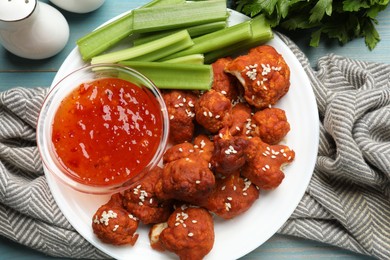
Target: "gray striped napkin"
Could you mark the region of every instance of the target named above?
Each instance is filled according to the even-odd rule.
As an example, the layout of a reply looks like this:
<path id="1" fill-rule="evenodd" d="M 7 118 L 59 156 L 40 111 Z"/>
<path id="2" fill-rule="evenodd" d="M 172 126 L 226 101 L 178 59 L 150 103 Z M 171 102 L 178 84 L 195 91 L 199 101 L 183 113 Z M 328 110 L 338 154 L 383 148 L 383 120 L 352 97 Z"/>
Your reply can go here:
<path id="1" fill-rule="evenodd" d="M 321 123 L 319 153 L 313 177 L 302 200 L 291 217 L 279 231 L 281 233 L 316 240 L 382 259 L 390 259 L 390 65 L 357 61 L 333 55 L 322 57 L 318 63 L 318 69 L 313 70 L 304 54 L 286 36 L 280 35 L 282 39 L 292 50 L 301 62 L 311 81 L 317 100 Z M 45 180 L 35 141 L 35 124 L 40 106 L 47 92 L 47 88 L 14 88 L 0 94 L 0 235 L 50 255 L 63 257 L 103 259 L 108 257 L 92 246 L 72 228 L 55 203 Z"/>

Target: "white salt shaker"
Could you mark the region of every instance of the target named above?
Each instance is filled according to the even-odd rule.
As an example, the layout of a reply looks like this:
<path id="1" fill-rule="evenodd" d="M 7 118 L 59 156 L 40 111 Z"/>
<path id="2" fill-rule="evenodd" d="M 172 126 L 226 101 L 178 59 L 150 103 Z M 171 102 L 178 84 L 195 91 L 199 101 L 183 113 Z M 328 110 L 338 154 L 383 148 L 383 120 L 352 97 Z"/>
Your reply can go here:
<path id="1" fill-rule="evenodd" d="M 43 59 L 53 56 L 62 50 L 68 41 L 69 37 L 69 26 L 63 15 L 53 7 L 45 3 L 34 0 L 4 0 L 0 2 L 0 43 L 5 49 L 18 56 L 30 59 Z"/>
<path id="2" fill-rule="evenodd" d="M 57 6 L 65 10 L 76 13 L 86 13 L 91 12 L 99 8 L 104 2 L 104 0 L 50 0 L 50 3 L 51 2 Z"/>

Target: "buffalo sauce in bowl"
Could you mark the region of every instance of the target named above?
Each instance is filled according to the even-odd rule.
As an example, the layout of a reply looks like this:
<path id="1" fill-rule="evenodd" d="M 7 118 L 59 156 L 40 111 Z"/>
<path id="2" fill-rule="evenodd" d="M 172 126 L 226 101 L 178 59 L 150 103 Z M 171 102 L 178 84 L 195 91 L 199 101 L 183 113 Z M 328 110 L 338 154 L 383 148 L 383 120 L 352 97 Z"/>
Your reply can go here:
<path id="1" fill-rule="evenodd" d="M 37 130 L 37 143 L 43 161 L 45 173 L 54 176 L 63 183 L 81 192 L 96 194 L 106 194 L 120 191 L 144 177 L 150 169 L 154 167 L 160 162 L 166 146 L 168 136 L 169 122 L 165 104 L 159 90 L 144 76 L 138 72 L 129 68 L 118 65 L 91 65 L 71 73 L 57 84 L 49 93 L 44 102 L 38 119 Z"/>
<path id="2" fill-rule="evenodd" d="M 58 158 L 67 170 L 70 177 L 82 183 L 95 185 L 116 184 L 124 181 L 142 171 L 153 157 L 158 147 L 162 132 L 159 108 L 156 103 L 150 101 L 150 96 L 144 90 L 125 80 L 114 78 L 105 78 L 82 84 L 63 100 L 58 108 L 53 122 L 52 139 Z"/>

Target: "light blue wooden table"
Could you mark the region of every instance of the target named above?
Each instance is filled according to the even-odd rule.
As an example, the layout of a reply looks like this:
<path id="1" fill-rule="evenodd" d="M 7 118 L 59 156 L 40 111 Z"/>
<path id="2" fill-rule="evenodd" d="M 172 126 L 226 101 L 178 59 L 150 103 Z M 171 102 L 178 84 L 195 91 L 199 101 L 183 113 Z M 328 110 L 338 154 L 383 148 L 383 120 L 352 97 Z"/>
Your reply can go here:
<path id="1" fill-rule="evenodd" d="M 11 54 L 0 46 L 0 92 L 17 86 L 28 87 L 42 86 L 46 87 L 50 85 L 56 73 L 63 61 L 75 46 L 75 41 L 104 22 L 127 10 L 137 7 L 147 2 L 147 0 L 107 0 L 102 7 L 94 12 L 86 14 L 74 14 L 61 10 L 68 21 L 70 26 L 70 39 L 64 50 L 54 57 L 38 61 L 22 59 Z M 332 258 L 349 259 L 369 259 L 371 258 L 345 250 L 321 243 L 298 238 L 280 235 L 276 234 L 265 243 L 242 259 L 328 259 Z M 356 59 L 368 61 L 390 63 L 390 7 L 379 15 L 379 24 L 377 28 L 381 36 L 382 40 L 373 51 L 369 51 L 364 44 L 363 40 L 359 39 L 349 43 L 342 47 L 334 42 L 324 42 L 317 48 L 307 47 L 308 36 L 302 35 L 296 35 L 291 37 L 301 48 L 308 57 L 314 68 L 318 58 L 329 53 L 334 53 Z M 41 253 L 25 247 L 0 236 L 0 259 L 55 259 Z M 41 1 L 48 3 L 48 0 Z"/>

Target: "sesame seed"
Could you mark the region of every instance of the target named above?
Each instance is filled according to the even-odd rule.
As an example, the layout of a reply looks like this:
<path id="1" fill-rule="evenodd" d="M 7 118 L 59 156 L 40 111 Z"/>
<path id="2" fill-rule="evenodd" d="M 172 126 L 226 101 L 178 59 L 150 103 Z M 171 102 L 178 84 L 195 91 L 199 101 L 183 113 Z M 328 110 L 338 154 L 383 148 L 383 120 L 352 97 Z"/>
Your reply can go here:
<path id="1" fill-rule="evenodd" d="M 189 233 L 188 234 L 189 237 L 191 237 L 195 235 L 191 232 Z"/>
<path id="2" fill-rule="evenodd" d="M 115 232 L 119 227 L 119 225 L 115 225 L 112 231 Z"/>

